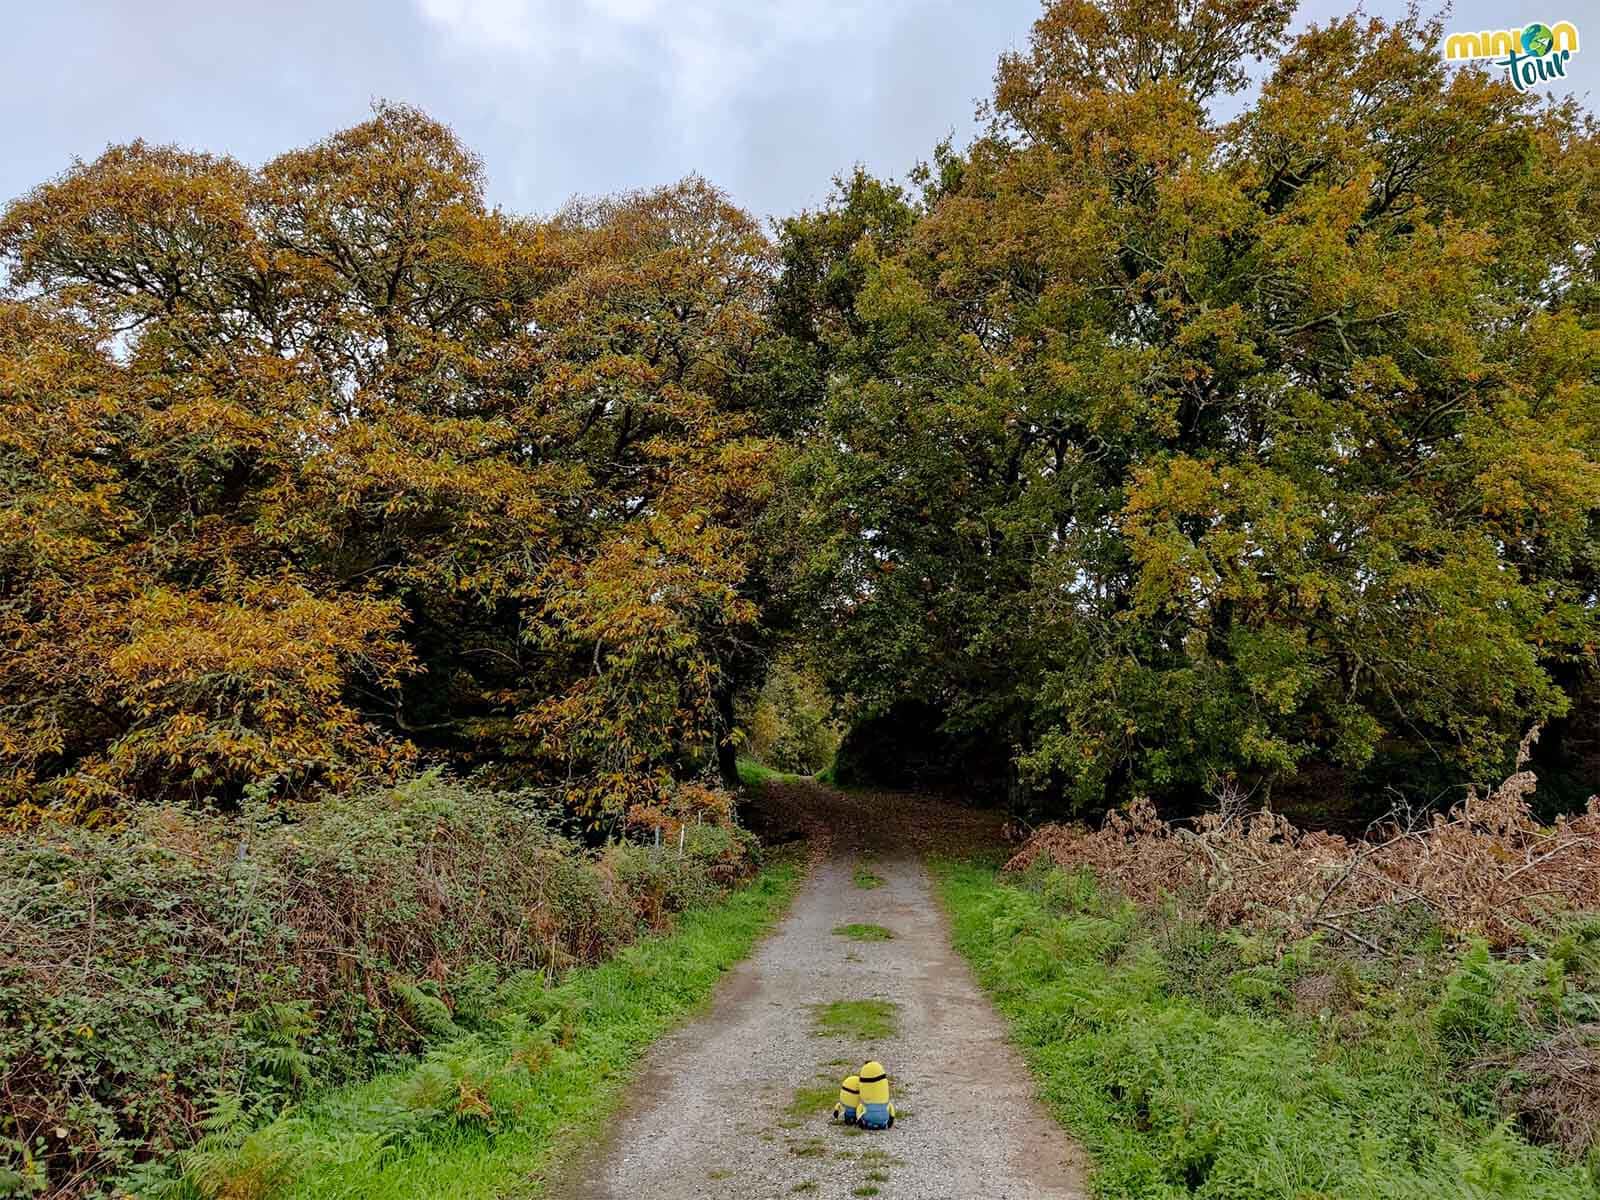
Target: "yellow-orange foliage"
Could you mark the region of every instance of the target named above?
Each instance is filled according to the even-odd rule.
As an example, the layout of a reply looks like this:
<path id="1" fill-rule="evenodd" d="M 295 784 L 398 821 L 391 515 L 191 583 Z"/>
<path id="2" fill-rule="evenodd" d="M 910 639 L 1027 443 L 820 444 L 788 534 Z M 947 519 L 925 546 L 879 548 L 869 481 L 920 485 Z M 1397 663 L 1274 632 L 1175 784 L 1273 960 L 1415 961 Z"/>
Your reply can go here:
<path id="1" fill-rule="evenodd" d="M 381 104 L 372 120 L 252 171 L 229 159 L 136 143 L 113 149 L 18 201 L 0 219 L 0 251 L 12 278 L 0 318 L 0 806 L 24 820 L 48 809 L 77 814 L 172 790 L 228 801 L 253 782 L 279 795 L 400 769 L 422 751 L 560 786 L 585 811 L 654 801 L 672 763 L 705 751 L 722 732 L 713 698 L 758 615 L 748 584 L 751 520 L 767 501 L 773 449 L 748 398 L 771 251 L 757 224 L 702 181 L 570 207 L 546 222 L 517 219 L 485 206 L 480 166 L 447 129 L 413 109 Z"/>

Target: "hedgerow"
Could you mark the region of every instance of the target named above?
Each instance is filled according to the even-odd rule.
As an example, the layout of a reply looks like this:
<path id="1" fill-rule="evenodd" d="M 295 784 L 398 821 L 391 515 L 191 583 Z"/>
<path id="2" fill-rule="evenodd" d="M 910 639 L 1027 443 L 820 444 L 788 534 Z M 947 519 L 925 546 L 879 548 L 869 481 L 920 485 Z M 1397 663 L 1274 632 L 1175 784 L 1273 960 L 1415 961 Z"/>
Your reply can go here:
<path id="1" fill-rule="evenodd" d="M 1279 960 L 1292 963 L 1310 939 L 1332 939 L 1371 969 L 1414 960 L 1421 946 L 1455 947 L 1462 952 L 1447 971 L 1435 971 L 1426 1035 L 1458 1104 L 1487 1118 L 1515 1120 L 1528 1136 L 1582 1156 L 1600 1142 L 1600 800 L 1591 799 L 1585 813 L 1542 826 L 1531 815 L 1534 773 L 1523 769 L 1536 732 L 1523 741 L 1516 774 L 1483 794 L 1473 789 L 1449 811 L 1409 822 L 1396 816 L 1362 840 L 1299 830 L 1278 814 L 1227 804 L 1187 825 L 1163 821 L 1146 801 L 1109 816 L 1100 830 L 1054 824 L 1037 831 L 1007 865 L 1014 874 L 1052 865 L 1093 879 L 1183 933 L 1162 938 L 1164 968 L 1199 995 L 1226 978 L 1236 1000 L 1250 998 L 1269 1008 L 1296 995 L 1272 970 L 1219 971 L 1213 948 L 1230 940 L 1257 939 Z M 1336 1004 L 1360 991 L 1351 980 L 1325 974 L 1305 986 Z"/>
<path id="2" fill-rule="evenodd" d="M 688 906 L 710 899 L 751 870 L 753 840 L 726 821 L 685 825 L 681 854 L 676 839 L 659 850 L 626 844 L 592 852 L 558 832 L 556 818 L 533 794 L 488 792 L 429 774 L 399 788 L 326 799 L 295 819 L 206 815 L 170 808 L 142 809 L 114 829 L 54 828 L 0 839 L 0 1194 L 95 1195 L 135 1164 L 191 1145 L 211 1122 L 266 1115 L 315 1084 L 357 1078 L 475 1028 L 531 972 L 545 982 L 570 967 L 599 961 Z"/>

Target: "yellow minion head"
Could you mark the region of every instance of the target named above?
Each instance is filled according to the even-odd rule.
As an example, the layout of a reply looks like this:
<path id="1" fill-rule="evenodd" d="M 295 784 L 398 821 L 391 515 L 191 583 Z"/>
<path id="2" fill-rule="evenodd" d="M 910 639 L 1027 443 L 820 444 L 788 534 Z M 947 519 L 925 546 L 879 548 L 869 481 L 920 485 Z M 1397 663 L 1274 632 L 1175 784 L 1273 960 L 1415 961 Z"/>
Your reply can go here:
<path id="1" fill-rule="evenodd" d="M 859 1077 L 852 1074 L 841 1082 L 838 1100 L 840 1108 L 849 1112 L 854 1112 L 859 1102 Z"/>
<path id="2" fill-rule="evenodd" d="M 861 1104 L 888 1104 L 890 1096 L 890 1091 L 888 1077 L 882 1064 L 876 1061 L 869 1061 L 861 1068 L 858 1078 Z"/>

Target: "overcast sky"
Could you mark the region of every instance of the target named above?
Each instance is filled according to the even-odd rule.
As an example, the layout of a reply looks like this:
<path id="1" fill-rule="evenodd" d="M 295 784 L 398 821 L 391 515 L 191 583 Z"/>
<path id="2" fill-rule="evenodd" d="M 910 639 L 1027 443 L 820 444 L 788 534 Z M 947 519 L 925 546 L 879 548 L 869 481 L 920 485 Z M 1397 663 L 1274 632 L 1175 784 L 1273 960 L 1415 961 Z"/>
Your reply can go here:
<path id="1" fill-rule="evenodd" d="M 138 138 L 230 153 L 252 165 L 365 118 L 374 97 L 411 102 L 449 123 L 486 162 L 491 200 L 517 212 L 548 212 L 570 196 L 668 182 L 698 170 L 757 213 L 780 214 L 821 201 L 832 176 L 861 161 L 880 174 L 900 177 L 948 133 L 964 141 L 1001 51 L 1024 46 L 1039 0 L 788 0 L 369 0 L 58 0 L 16 7 L 0 51 L 12 111 L 4 113 L 0 200 L 10 199 L 109 144 Z M 1472 30 L 1572 19 L 1584 40 L 1573 64 L 1576 93 L 1600 92 L 1600 22 L 1586 0 L 1553 10 L 1540 3 L 1463 0 L 1448 26 Z M 1354 0 L 1307 0 L 1301 22 L 1347 11 Z M 1399 15 L 1405 0 L 1366 0 L 1367 12 Z"/>

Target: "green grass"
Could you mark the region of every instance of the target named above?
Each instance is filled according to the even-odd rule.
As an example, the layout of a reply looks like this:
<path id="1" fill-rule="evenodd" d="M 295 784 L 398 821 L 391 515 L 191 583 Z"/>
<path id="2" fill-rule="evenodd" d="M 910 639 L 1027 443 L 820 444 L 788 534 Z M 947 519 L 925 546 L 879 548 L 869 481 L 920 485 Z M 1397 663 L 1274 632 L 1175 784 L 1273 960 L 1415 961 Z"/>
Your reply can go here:
<path id="1" fill-rule="evenodd" d="M 782 771 L 767 766 L 753 759 L 741 757 L 737 761 L 737 770 L 741 784 L 747 788 L 758 788 L 770 783 L 789 783 L 805 781 L 811 777 Z"/>
<path id="2" fill-rule="evenodd" d="M 895 935 L 888 929 L 880 925 L 865 923 L 853 923 L 835 927 L 831 932 L 835 935 L 859 942 L 867 942 L 891 940 Z"/>
<path id="3" fill-rule="evenodd" d="M 892 1036 L 898 1026 L 898 1004 L 880 999 L 846 1000 L 812 1006 L 814 1032 L 820 1036 L 846 1036 L 874 1039 Z"/>
<path id="4" fill-rule="evenodd" d="M 1355 1001 L 1338 1012 L 1298 1017 L 1285 997 L 1294 972 L 1324 950 L 1312 940 L 1276 957 L 1239 935 L 1170 923 L 1098 894 L 1091 880 L 1054 872 L 1031 887 L 1000 881 L 991 867 L 936 862 L 938 888 L 951 915 L 955 943 L 1005 1016 L 1048 1105 L 1095 1159 L 1093 1186 L 1101 1200 L 1175 1200 L 1195 1196 L 1248 1200 L 1581 1200 L 1594 1200 L 1600 1180 L 1600 1155 L 1587 1166 L 1563 1161 L 1554 1151 L 1529 1145 L 1498 1118 L 1491 1088 L 1465 1086 L 1442 1066 L 1451 1052 L 1435 1031 L 1449 1027 L 1449 990 L 1398 977 L 1354 978 Z"/>
<path id="5" fill-rule="evenodd" d="M 858 864 L 854 870 L 853 879 L 856 887 L 866 890 L 870 890 L 882 887 L 885 881 L 865 864 Z"/>
<path id="6" fill-rule="evenodd" d="M 839 1092 L 839 1084 L 834 1084 L 827 1086 L 796 1089 L 789 1103 L 784 1110 L 787 1116 L 794 1119 L 799 1119 L 830 1111 L 837 1100 Z"/>
<path id="7" fill-rule="evenodd" d="M 208 1194 L 223 1194 L 230 1181 L 240 1195 L 340 1200 L 468 1200 L 539 1195 L 547 1172 L 591 1139 L 618 1104 L 637 1060 L 656 1039 L 705 1002 L 722 973 L 743 958 L 790 901 L 802 872 L 796 864 L 781 862 L 717 905 L 682 914 L 673 933 L 636 942 L 606 964 L 572 971 L 560 984 L 537 995 L 526 1015 L 511 1019 L 505 1036 L 469 1036 L 433 1052 L 419 1065 L 312 1098 L 300 1111 L 254 1133 L 241 1147 L 204 1150 L 185 1161 L 193 1174 L 212 1176 Z M 278 1185 L 249 1191 L 243 1181 L 267 1177 Z"/>

